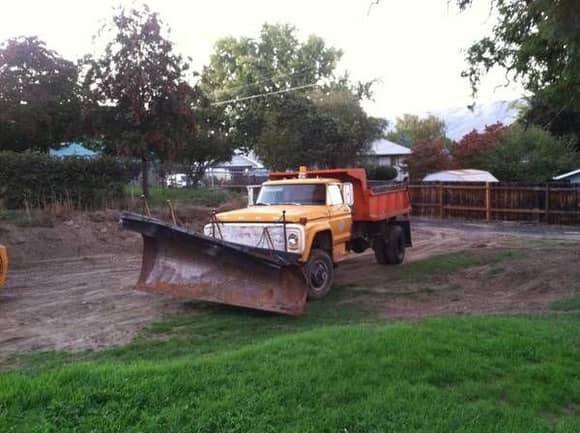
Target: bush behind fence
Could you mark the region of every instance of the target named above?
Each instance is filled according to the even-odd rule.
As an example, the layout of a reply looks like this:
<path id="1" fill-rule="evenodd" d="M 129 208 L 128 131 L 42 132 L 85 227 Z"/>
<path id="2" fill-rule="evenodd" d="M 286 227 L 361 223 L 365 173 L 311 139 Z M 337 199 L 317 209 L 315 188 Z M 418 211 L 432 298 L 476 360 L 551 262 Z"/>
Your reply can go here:
<path id="1" fill-rule="evenodd" d="M 94 209 L 114 205 L 125 199 L 125 186 L 135 174 L 137 169 L 135 163 L 107 157 L 92 159 L 70 158 L 60 159 L 44 154 L 28 153 L 0 152 L 0 208 L 16 209 L 25 207 L 36 208 L 49 208 L 56 205 L 77 209 Z"/>

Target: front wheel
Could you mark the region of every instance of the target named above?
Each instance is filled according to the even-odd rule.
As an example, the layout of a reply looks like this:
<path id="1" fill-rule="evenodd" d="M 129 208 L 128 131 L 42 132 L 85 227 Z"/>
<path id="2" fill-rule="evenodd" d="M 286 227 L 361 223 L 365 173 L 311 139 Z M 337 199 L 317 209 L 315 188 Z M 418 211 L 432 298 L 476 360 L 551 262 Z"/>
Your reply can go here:
<path id="1" fill-rule="evenodd" d="M 325 297 L 331 289 L 334 276 L 334 267 L 331 256 L 327 251 L 320 249 L 313 249 L 309 259 L 304 268 L 304 272 L 308 289 L 308 299 L 319 299 Z"/>

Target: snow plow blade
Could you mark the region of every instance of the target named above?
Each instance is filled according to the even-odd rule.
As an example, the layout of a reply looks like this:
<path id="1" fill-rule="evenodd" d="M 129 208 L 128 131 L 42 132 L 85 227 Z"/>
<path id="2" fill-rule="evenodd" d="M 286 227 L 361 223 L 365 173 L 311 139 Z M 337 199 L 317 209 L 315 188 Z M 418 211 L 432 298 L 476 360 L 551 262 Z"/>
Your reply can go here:
<path id="1" fill-rule="evenodd" d="M 298 254 L 252 247 L 233 243 L 191 232 L 177 226 L 165 223 L 157 219 L 126 212 L 121 215 L 120 223 L 124 229 L 141 233 L 144 241 L 142 268 L 136 288 L 143 291 L 173 295 L 178 297 L 257 309 L 292 315 L 302 314 L 306 303 L 307 291 L 305 280 L 298 263 Z"/>

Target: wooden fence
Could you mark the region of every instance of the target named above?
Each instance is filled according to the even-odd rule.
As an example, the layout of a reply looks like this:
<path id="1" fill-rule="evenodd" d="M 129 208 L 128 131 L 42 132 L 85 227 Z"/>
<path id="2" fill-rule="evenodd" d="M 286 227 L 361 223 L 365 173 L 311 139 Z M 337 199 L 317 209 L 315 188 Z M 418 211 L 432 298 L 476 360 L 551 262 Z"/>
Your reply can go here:
<path id="1" fill-rule="evenodd" d="M 408 185 L 414 215 L 445 218 L 481 219 L 486 221 L 501 220 L 532 221 L 551 224 L 580 224 L 580 185 L 566 184 L 531 184 L 497 183 L 421 183 Z"/>

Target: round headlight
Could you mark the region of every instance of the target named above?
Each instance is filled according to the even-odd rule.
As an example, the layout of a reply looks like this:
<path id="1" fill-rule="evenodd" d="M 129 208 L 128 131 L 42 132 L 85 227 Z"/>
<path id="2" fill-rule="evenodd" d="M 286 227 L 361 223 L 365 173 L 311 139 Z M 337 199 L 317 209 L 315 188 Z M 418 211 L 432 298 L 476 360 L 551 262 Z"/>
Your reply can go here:
<path id="1" fill-rule="evenodd" d="M 297 234 L 293 233 L 289 235 L 287 239 L 287 245 L 289 249 L 296 250 L 299 248 L 299 239 Z"/>

